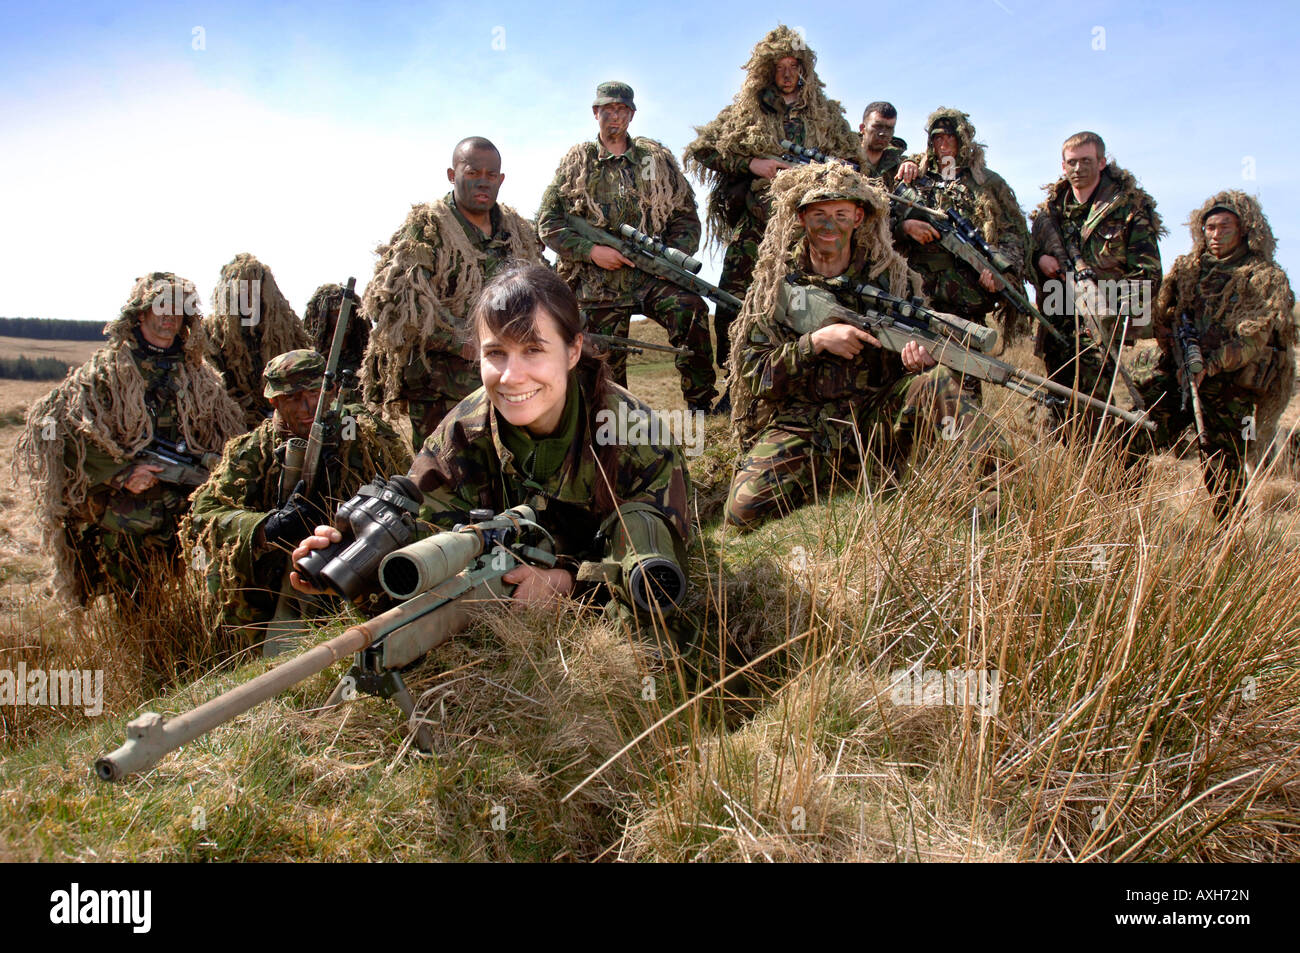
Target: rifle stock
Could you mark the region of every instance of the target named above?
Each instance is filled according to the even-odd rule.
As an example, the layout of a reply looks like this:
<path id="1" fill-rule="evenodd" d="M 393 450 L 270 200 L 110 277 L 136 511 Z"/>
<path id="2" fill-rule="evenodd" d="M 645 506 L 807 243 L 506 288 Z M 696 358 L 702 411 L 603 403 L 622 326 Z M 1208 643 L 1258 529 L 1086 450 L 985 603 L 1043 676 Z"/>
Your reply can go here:
<path id="1" fill-rule="evenodd" d="M 126 743 L 95 761 L 96 776 L 105 781 L 118 781 L 130 774 L 146 771 L 168 753 L 354 653 L 355 664 L 331 695 L 326 707 L 351 698 L 353 689 L 393 699 L 410 719 L 415 706 L 398 670 L 423 656 L 463 629 L 472 621 L 471 605 L 507 596 L 501 577 L 523 561 L 554 565 L 554 556 L 526 542 L 534 533 L 544 535 L 531 508 L 520 506 L 501 514 L 429 538 L 388 556 L 417 561 L 431 570 L 419 583 L 426 587 L 390 610 L 364 622 L 188 712 L 171 719 L 148 712 L 128 723 Z M 417 732 L 417 740 L 427 746 L 427 732 Z M 445 556 L 439 562 L 431 554 Z"/>

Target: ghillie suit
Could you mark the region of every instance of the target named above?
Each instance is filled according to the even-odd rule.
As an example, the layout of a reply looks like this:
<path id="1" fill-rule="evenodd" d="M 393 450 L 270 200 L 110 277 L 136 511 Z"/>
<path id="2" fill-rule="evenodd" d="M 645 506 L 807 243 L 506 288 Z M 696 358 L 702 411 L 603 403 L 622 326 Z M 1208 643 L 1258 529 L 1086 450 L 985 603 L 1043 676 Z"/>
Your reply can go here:
<path id="1" fill-rule="evenodd" d="M 779 172 L 772 185 L 773 207 L 752 286 L 741 311 L 731 355 L 733 416 L 745 453 L 731 486 L 726 519 L 746 529 L 796 506 L 835 477 L 849 475 L 880 460 L 895 471 L 905 467 L 915 449 L 933 435 L 937 440 L 945 417 L 966 424 L 973 412 L 948 370 L 940 365 L 920 375 L 907 373 L 898 354 L 868 344 L 852 360 L 816 351 L 812 336 L 819 329 L 837 321 L 836 308 L 863 309 L 851 286 L 868 282 L 904 298 L 920 293 L 920 280 L 890 244 L 888 196 L 878 187 L 850 169 L 831 165 L 806 167 Z M 860 203 L 867 215 L 854 233 L 850 263 L 842 276 L 827 278 L 813 272 L 805 232 L 797 216 L 801 205 L 844 198 Z M 858 452 L 858 435 L 867 445 L 865 457 Z"/>
<path id="2" fill-rule="evenodd" d="M 671 344 L 691 349 L 693 355 L 676 358 L 684 398 L 690 408 L 710 404 L 715 395 L 711 345 L 706 322 L 708 308 L 700 298 L 671 283 L 629 266 L 607 271 L 590 261 L 593 244 L 567 225 L 566 215 L 573 215 L 614 234 L 624 223 L 661 238 L 668 245 L 691 255 L 698 248 L 701 228 L 692 189 L 670 151 L 657 141 L 642 137 L 630 138 L 629 147 L 621 156 L 610 153 L 599 140 L 577 144 L 568 151 L 541 200 L 537 227 L 544 243 L 558 254 L 558 273 L 574 290 L 592 332 L 626 336 L 632 313 L 643 314 L 666 328 Z M 614 352 L 609 362 L 616 383 L 626 384 L 626 352 Z"/>
<path id="3" fill-rule="evenodd" d="M 1066 346 L 1039 328 L 1035 346 L 1054 381 L 1102 397 L 1110 387 L 1114 367 L 1102 355 L 1106 345 L 1118 349 L 1121 335 L 1126 344 L 1151 334 L 1152 307 L 1160 288 L 1162 267 L 1157 240 L 1166 233 L 1154 199 L 1140 186 L 1133 174 L 1111 162 L 1102 169 L 1099 182 L 1087 203 L 1076 202 L 1068 179 L 1064 176 L 1045 188 L 1047 197 L 1032 215 L 1033 248 L 1030 269 L 1040 310 L 1072 345 Z M 1122 307 L 1106 308 L 1106 295 L 1096 295 L 1097 322 L 1107 342 L 1095 341 L 1080 318 L 1064 274 L 1075 269 L 1069 247 L 1075 249 L 1098 280 L 1114 288 L 1135 288 L 1141 293 L 1126 306 L 1132 315 L 1126 330 L 1116 314 Z M 1096 430 L 1096 416 L 1072 407 L 1053 409 L 1058 422 L 1082 413 L 1090 432 Z M 1062 274 L 1050 279 L 1039 270 L 1036 260 L 1045 254 L 1058 259 Z"/>
<path id="4" fill-rule="evenodd" d="M 137 280 L 119 316 L 105 327 L 109 342 L 29 410 L 25 429 L 16 446 L 14 470 L 26 474 L 32 485 L 44 547 L 54 560 L 56 592 L 70 604 L 84 604 L 111 582 L 128 594 L 138 583 L 157 582 L 139 570 L 149 557 L 174 553 L 176 522 L 188 505 L 188 488 L 162 482 L 136 495 L 124 489 L 136 453 L 149 445 L 155 436 L 184 445 L 193 453 L 220 453 L 229 438 L 243 432 L 242 416 L 218 374 L 204 361 L 206 339 L 193 284 L 170 273 L 156 272 Z M 139 316 L 157 302 L 159 308 L 184 309 L 184 322 L 171 348 L 150 346 L 139 332 Z"/>
<path id="5" fill-rule="evenodd" d="M 284 546 L 258 545 L 258 531 L 292 488 L 281 488 L 285 446 L 291 434 L 277 413 L 254 431 L 228 443 L 221 464 L 215 468 L 208 482 L 195 492 L 192 507 L 179 532 L 186 548 L 188 564 L 202 568 L 207 580 L 207 592 L 225 625 L 252 626 L 267 622 L 273 615 L 289 551 Z M 342 406 L 343 427 L 324 448 L 317 486 L 309 501 L 323 522 L 329 522 L 338 506 L 377 475 L 401 474 L 408 471 L 412 458 L 403 438 L 387 423 L 357 404 Z"/>
<path id="6" fill-rule="evenodd" d="M 208 358 L 223 374 L 231 395 L 244 411 L 245 431 L 255 427 L 271 413 L 270 404 L 261 396 L 260 376 L 267 361 L 284 352 L 311 346 L 308 334 L 289 303 L 278 288 L 270 269 L 249 253 L 240 253 L 223 267 L 212 300 L 212 313 L 204 319 L 208 342 Z"/>
<path id="7" fill-rule="evenodd" d="M 777 158 L 783 153 L 779 143 L 783 139 L 848 160 L 857 160 L 861 143 L 845 118 L 841 102 L 825 97 L 824 85 L 815 72 L 816 56 L 797 32 L 781 24 L 755 46 L 744 68 L 746 76 L 739 94 L 709 123 L 696 129 L 697 139 L 684 150 L 684 167 L 709 188 L 706 222 L 708 242 L 726 247 L 719 287 L 743 299 L 750 281 L 770 209 L 770 179 L 752 174 L 748 163 L 754 158 Z M 803 82 L 793 103 L 787 104 L 774 83 L 776 63 L 787 56 L 799 61 Z M 728 351 L 728 328 L 737 316 L 728 306 L 718 306 L 714 321 L 720 360 Z"/>
<path id="8" fill-rule="evenodd" d="M 1189 219 L 1193 250 L 1177 258 L 1160 288 L 1154 311 L 1154 331 L 1160 347 L 1158 361 L 1145 361 L 1134 371 L 1159 429 L 1153 440 L 1157 448 L 1170 446 L 1194 422 L 1191 405 L 1182 411 L 1173 340 L 1182 315 L 1186 314 L 1197 332 L 1204 358 L 1205 376 L 1199 388 L 1209 444 L 1203 450 L 1205 483 L 1222 518 L 1244 490 L 1243 470 L 1252 475 L 1272 441 L 1281 414 L 1293 392 L 1295 372 L 1294 294 L 1285 273 L 1273 259 L 1277 241 L 1257 199 L 1238 190 L 1224 190 L 1211 197 Z M 1242 229 L 1242 243 L 1222 259 L 1208 251 L 1203 229 L 1206 218 L 1217 210 L 1235 213 Z"/>
<path id="9" fill-rule="evenodd" d="M 951 208 L 968 218 L 993 250 L 1002 254 L 1010 261 L 1010 270 L 1004 273 L 1014 286 L 1022 282 L 1029 248 L 1028 228 L 1014 192 L 1001 176 L 986 167 L 985 146 L 977 141 L 968 114 L 953 108 L 941 107 L 930 114 L 926 123 L 928 142 L 926 151 L 913 157 L 922 170 L 912 185 L 924 204 L 944 212 Z M 979 283 L 979 276 L 936 241 L 922 244 L 905 234 L 904 225 L 909 220 L 927 221 L 921 212 L 909 210 L 899 218 L 894 233 L 897 246 L 907 257 L 909 265 L 922 275 L 925 291 L 935 308 L 981 323 L 993 311 L 1006 336 L 1014 338 L 1018 325 L 1018 314 Z M 936 154 L 932 136 L 936 127 L 953 132 L 958 142 L 958 156 L 946 160 Z"/>
<path id="10" fill-rule="evenodd" d="M 309 346 L 324 357 L 329 355 L 338 318 L 344 295 L 344 288 L 337 284 L 324 284 L 316 289 L 307 304 L 304 316 L 304 325 L 311 342 Z M 343 344 L 340 360 L 340 371 L 359 375 L 370 334 L 370 323 L 361 309 L 359 300 L 354 297 L 353 306 Z"/>
<path id="11" fill-rule="evenodd" d="M 467 318 L 473 301 L 485 282 L 511 261 L 541 262 L 541 246 L 532 223 L 507 206 L 497 203 L 490 212 L 492 234 L 488 237 L 460 214 L 450 193 L 439 201 L 415 205 L 390 241 L 376 249 L 379 260 L 363 298 L 363 312 L 374 321 L 361 370 L 362 394 L 367 405 L 380 406 L 391 420 L 405 401 L 416 451 L 447 411 L 481 384 L 473 361 L 465 359 L 460 352 L 468 336 Z"/>

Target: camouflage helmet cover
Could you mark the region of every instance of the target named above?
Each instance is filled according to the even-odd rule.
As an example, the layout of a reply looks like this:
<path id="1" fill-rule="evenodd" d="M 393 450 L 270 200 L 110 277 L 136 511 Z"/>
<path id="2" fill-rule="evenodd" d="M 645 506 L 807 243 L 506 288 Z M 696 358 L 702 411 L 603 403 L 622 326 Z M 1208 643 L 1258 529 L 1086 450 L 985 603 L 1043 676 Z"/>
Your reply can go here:
<path id="1" fill-rule="evenodd" d="M 263 394 L 267 399 L 321 386 L 326 366 L 325 359 L 316 351 L 308 349 L 297 349 L 280 354 L 267 363 L 263 376 L 265 384 Z"/>

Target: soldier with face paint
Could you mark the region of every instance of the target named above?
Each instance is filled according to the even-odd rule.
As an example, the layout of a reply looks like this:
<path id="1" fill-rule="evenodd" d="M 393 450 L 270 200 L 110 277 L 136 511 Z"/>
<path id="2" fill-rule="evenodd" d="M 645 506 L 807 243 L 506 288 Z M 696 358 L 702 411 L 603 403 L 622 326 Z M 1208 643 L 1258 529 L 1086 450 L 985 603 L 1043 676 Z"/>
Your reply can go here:
<path id="1" fill-rule="evenodd" d="M 438 201 L 413 206 L 401 228 L 375 251 L 380 257 L 363 299 L 363 311 L 374 323 L 362 364 L 361 381 L 365 402 L 383 407 L 390 417 L 404 404 L 411 423 L 413 447 L 417 450 L 447 412 L 479 385 L 468 341 L 467 314 L 478 291 L 509 261 L 541 262 L 542 249 L 532 223 L 496 199 L 505 178 L 499 151 L 488 139 L 471 137 L 457 143 L 446 175 L 454 190 Z"/>
<path id="2" fill-rule="evenodd" d="M 698 137 L 684 152 L 685 167 L 710 187 L 707 223 L 711 240 L 726 247 L 719 286 L 742 300 L 749 286 L 770 210 L 770 184 L 776 173 L 791 166 L 780 159 L 782 139 L 847 160 L 856 160 L 858 145 L 839 102 L 828 98 L 816 71 L 816 56 L 798 32 L 782 25 L 769 32 L 752 50 L 741 91 L 709 124 L 697 128 Z M 714 320 L 719 363 L 725 359 L 730 350 L 729 329 L 737 313 L 726 305 L 718 305 Z"/>
<path id="3" fill-rule="evenodd" d="M 1246 478 L 1255 472 L 1274 437 L 1279 419 L 1292 393 L 1295 375 L 1293 306 L 1296 301 L 1287 276 L 1274 260 L 1275 238 L 1257 198 L 1232 189 L 1212 196 L 1188 220 L 1194 248 L 1177 259 L 1163 282 L 1155 307 L 1154 325 L 1159 350 L 1144 352 L 1133 371 L 1158 429 L 1149 447 L 1144 443 L 1136 449 L 1168 448 L 1194 423 L 1192 406 L 1181 401 L 1183 373 L 1176 356 L 1175 336 L 1184 319 L 1194 331 L 1203 355 L 1203 371 L 1196 376 L 1206 433 L 1201 452 L 1205 484 L 1213 498 L 1216 515 L 1223 520 L 1244 491 Z"/>
<path id="4" fill-rule="evenodd" d="M 755 280 L 742 310 L 731 357 L 735 373 L 732 384 L 733 415 L 745 452 L 731 486 L 725 518 L 745 530 L 788 512 L 881 460 L 892 470 L 904 470 L 915 446 L 940 433 L 945 416 L 964 430 L 972 411 L 947 369 L 938 366 L 924 346 L 912 341 L 899 354 L 882 348 L 875 337 L 836 316 L 845 309 L 862 310 L 853 287 L 868 282 L 904 298 L 919 293 L 920 280 L 889 242 L 889 204 L 882 190 L 845 166 L 813 165 L 781 172 L 773 182 L 773 215 L 763 240 Z"/>
<path id="5" fill-rule="evenodd" d="M 163 467 L 135 459 L 158 437 L 197 456 L 220 451 L 228 439 L 242 431 L 242 414 L 217 372 L 204 360 L 205 336 L 195 285 L 170 273 L 156 272 L 138 279 L 118 318 L 104 328 L 110 342 L 29 411 L 26 429 L 17 443 L 14 466 L 32 479 L 44 549 L 54 558 L 58 593 L 71 603 L 84 605 L 101 590 L 139 605 L 141 588 L 164 582 L 177 550 L 177 524 L 189 505 L 190 486 L 161 479 Z"/>

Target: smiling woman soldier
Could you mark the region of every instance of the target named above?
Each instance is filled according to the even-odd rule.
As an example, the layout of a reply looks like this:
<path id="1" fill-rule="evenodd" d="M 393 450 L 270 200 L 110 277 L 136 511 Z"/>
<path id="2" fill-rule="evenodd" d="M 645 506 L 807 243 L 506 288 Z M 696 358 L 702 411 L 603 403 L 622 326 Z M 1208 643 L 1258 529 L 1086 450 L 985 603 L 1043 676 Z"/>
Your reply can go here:
<path id="1" fill-rule="evenodd" d="M 485 285 L 470 315 L 483 386 L 456 405 L 422 447 L 408 476 L 422 494 L 421 522 L 443 528 L 469 520 L 469 511 L 480 507 L 499 511 L 524 503 L 536 509 L 539 524 L 555 538 L 556 568 L 517 567 L 503 577 L 518 601 L 540 605 L 566 595 L 600 597 L 611 592 L 624 609 L 640 604 L 631 568 L 638 557 L 659 557 L 677 567 L 678 585 L 658 607 L 670 611 L 683 597 L 689 477 L 679 447 L 642 442 L 599 440 L 601 410 L 626 417 L 651 411 L 610 379 L 604 362 L 585 351 L 576 298 L 564 281 L 544 266 L 528 265 L 505 271 Z M 293 553 L 295 560 L 342 537 L 336 530 L 321 527 Z M 295 572 L 295 586 L 310 592 Z"/>

